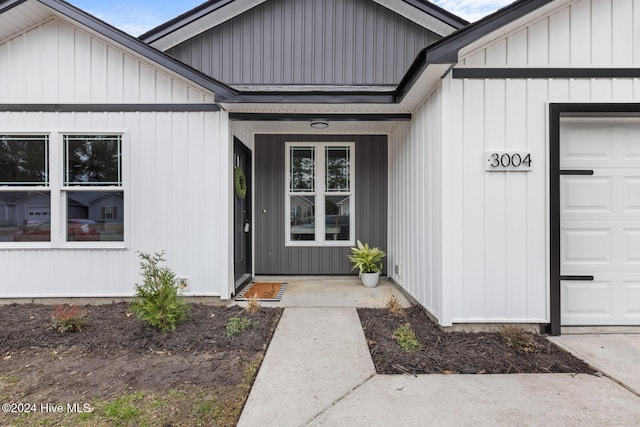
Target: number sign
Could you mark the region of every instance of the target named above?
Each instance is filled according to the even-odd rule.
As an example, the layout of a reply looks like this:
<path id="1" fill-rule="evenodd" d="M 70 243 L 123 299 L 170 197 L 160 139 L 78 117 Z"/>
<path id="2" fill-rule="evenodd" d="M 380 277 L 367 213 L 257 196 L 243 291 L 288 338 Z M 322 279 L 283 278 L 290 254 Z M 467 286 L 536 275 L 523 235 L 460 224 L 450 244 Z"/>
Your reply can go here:
<path id="1" fill-rule="evenodd" d="M 532 157 L 530 152 L 516 152 L 494 151 L 488 151 L 485 153 L 486 157 L 485 171 L 530 171 L 532 164 Z"/>

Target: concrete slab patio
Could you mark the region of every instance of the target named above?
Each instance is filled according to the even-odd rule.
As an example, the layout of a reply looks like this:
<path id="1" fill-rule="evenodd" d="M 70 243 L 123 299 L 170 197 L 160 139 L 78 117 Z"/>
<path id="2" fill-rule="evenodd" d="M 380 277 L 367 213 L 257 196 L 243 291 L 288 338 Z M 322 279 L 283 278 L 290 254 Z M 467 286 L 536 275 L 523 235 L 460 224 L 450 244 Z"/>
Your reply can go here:
<path id="1" fill-rule="evenodd" d="M 395 296 L 401 303 L 403 307 L 409 307 L 411 303 L 401 290 L 392 282 L 383 276 L 376 288 L 367 288 L 362 285 L 358 277 L 332 276 L 261 276 L 255 278 L 254 281 L 276 282 L 287 282 L 287 288 L 280 302 L 260 302 L 264 307 L 376 307 L 379 308 L 384 307 L 386 299 L 391 296 Z M 238 302 L 239 306 L 247 303 Z"/>

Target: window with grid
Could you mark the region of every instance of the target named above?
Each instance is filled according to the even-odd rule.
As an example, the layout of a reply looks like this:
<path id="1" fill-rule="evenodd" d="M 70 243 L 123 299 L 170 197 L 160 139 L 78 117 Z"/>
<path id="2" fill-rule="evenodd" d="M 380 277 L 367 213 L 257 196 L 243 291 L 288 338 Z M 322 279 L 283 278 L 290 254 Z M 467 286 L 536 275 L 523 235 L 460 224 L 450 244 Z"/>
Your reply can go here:
<path id="1" fill-rule="evenodd" d="M 80 135 L 52 132 L 48 134 L 0 134 L 0 246 L 7 248 L 34 245 L 38 247 L 59 247 L 78 244 L 71 242 L 92 242 L 99 247 L 114 246 L 114 243 L 94 243 L 107 241 L 124 243 L 124 220 L 123 143 L 121 134 Z"/>
<path id="2" fill-rule="evenodd" d="M 354 244 L 354 184 L 353 143 L 288 143 L 286 151 L 287 182 L 286 193 L 286 210 L 288 217 L 286 223 L 286 244 L 290 246 L 346 246 Z"/>

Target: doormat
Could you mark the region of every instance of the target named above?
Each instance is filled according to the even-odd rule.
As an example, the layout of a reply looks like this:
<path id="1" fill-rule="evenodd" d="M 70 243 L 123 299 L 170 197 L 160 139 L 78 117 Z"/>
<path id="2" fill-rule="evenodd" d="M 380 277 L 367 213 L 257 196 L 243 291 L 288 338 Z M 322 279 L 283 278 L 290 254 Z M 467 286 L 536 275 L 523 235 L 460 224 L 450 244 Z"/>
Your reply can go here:
<path id="1" fill-rule="evenodd" d="M 276 302 L 281 300 L 287 286 L 287 283 L 275 282 L 254 282 L 249 285 L 236 297 L 235 301 L 246 301 L 257 296 L 257 301 L 269 301 Z"/>

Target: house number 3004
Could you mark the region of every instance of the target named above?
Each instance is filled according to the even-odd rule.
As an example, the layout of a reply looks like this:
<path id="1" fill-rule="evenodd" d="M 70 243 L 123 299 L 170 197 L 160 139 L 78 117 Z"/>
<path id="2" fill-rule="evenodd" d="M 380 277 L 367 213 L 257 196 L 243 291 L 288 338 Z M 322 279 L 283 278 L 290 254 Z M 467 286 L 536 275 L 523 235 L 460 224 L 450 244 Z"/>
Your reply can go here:
<path id="1" fill-rule="evenodd" d="M 486 171 L 526 171 L 531 170 L 532 160 L 530 152 L 512 152 L 486 151 Z"/>

